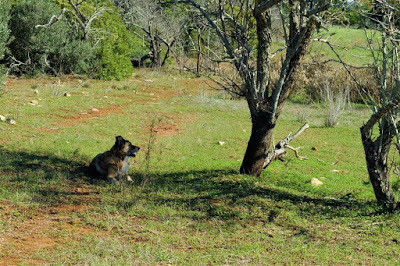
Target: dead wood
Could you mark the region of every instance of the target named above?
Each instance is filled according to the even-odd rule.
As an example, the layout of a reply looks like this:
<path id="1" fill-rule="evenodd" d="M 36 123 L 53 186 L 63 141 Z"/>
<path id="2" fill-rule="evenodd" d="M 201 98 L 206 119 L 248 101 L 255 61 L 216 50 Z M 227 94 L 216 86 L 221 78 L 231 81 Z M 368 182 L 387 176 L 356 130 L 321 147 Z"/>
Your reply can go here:
<path id="1" fill-rule="evenodd" d="M 270 163 L 277 159 L 282 160 L 283 160 L 283 157 L 286 153 L 286 148 L 287 148 L 294 151 L 296 155 L 297 158 L 301 160 L 307 159 L 308 158 L 304 156 L 300 156 L 298 153 L 299 148 L 294 148 L 290 146 L 289 147 L 289 143 L 302 133 L 302 132 L 308 128 L 309 128 L 309 123 L 305 123 L 294 135 L 288 134 L 290 135 L 283 139 L 272 149 L 267 152 L 264 163 L 263 168 L 264 169 L 269 166 Z"/>

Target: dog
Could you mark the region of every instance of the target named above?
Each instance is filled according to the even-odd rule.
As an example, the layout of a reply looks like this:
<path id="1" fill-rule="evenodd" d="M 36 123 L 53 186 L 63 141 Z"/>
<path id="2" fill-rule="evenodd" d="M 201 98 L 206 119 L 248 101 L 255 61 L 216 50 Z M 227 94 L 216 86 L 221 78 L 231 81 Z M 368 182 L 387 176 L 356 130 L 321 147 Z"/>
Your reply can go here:
<path id="1" fill-rule="evenodd" d="M 89 172 L 93 174 L 99 175 L 106 178 L 109 182 L 117 184 L 121 180 L 123 180 L 131 182 L 132 180 L 128 173 L 129 169 L 129 161 L 131 157 L 135 157 L 137 152 L 140 150 L 140 147 L 132 145 L 130 141 L 126 140 L 122 136 L 117 136 L 115 143 L 110 150 L 100 154 L 96 155 L 89 165 Z"/>

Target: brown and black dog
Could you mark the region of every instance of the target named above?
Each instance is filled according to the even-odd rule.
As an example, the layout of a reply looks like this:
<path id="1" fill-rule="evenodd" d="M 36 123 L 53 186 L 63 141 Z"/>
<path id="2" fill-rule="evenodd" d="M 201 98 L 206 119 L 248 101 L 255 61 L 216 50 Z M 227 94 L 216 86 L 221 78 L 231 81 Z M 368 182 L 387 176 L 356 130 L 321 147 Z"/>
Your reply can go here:
<path id="1" fill-rule="evenodd" d="M 135 155 L 140 149 L 140 148 L 131 144 L 131 142 L 127 140 L 120 136 L 117 136 L 115 143 L 111 149 L 103 153 L 97 155 L 92 161 L 89 166 L 89 171 L 93 174 L 99 175 L 106 178 L 110 183 L 116 183 L 120 180 L 132 181 L 131 177 L 128 175 L 129 167 L 129 158 L 137 156 Z"/>

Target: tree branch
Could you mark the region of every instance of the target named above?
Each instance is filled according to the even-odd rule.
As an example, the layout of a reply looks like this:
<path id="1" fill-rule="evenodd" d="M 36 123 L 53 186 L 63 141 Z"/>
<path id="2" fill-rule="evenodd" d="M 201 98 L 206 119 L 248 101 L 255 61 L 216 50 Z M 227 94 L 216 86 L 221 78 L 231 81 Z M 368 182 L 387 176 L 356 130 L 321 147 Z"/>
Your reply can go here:
<path id="1" fill-rule="evenodd" d="M 77 3 L 75 4 L 71 1 L 73 0 L 68 0 L 69 3 L 74 9 L 79 16 L 81 20 L 86 22 L 88 19 L 87 20 L 86 15 L 85 17 L 81 11 L 80 12 L 79 6 L 82 2 L 77 1 Z"/>
<path id="2" fill-rule="evenodd" d="M 342 60 L 340 56 L 333 47 L 331 43 L 329 41 L 325 40 L 323 42 L 327 43 L 328 45 L 335 54 L 339 60 L 350 76 L 357 85 L 361 91 L 368 99 L 370 103 L 370 105 L 371 103 L 375 112 L 376 112 L 377 109 L 376 104 L 367 91 L 358 81 L 353 74 L 349 69 L 346 63 Z M 319 40 L 321 41 L 323 40 Z"/>
<path id="3" fill-rule="evenodd" d="M 307 156 L 300 156 L 298 151 L 300 148 L 301 147 L 295 148 L 289 145 L 286 146 L 286 147 L 291 150 L 295 152 L 296 157 L 300 160 L 304 160 L 308 159 Z"/>
<path id="4" fill-rule="evenodd" d="M 326 10 L 331 7 L 331 3 L 328 3 L 324 5 L 308 11 L 306 14 L 306 17 L 309 17 L 319 13 Z"/>
<path id="5" fill-rule="evenodd" d="M 229 55 L 232 59 L 236 58 L 232 47 L 224 33 L 220 28 L 211 18 L 207 13 L 205 8 L 204 8 L 198 4 L 193 0 L 171 0 L 169 1 L 163 1 L 160 3 L 164 4 L 168 4 L 183 3 L 188 4 L 192 6 L 198 10 L 201 14 L 208 22 L 211 27 L 215 30 L 218 36 L 221 40 Z"/>
<path id="6" fill-rule="evenodd" d="M 274 91 L 273 92 L 272 97 L 273 107 L 271 112 L 273 117 L 275 116 L 280 101 L 279 99 L 281 95 L 286 80 L 291 71 L 290 64 L 296 53 L 300 53 L 299 49 L 301 45 L 304 45 L 305 40 L 310 36 L 315 26 L 316 21 L 314 17 L 312 17 L 298 34 L 296 43 L 290 45 L 286 54 L 286 57 L 283 63 L 281 72 L 280 77 Z"/>
<path id="7" fill-rule="evenodd" d="M 305 123 L 293 136 L 289 136 L 283 139 L 271 150 L 269 150 L 265 157 L 263 168 L 264 169 L 273 161 L 277 159 L 282 159 L 282 154 L 283 156 L 286 152 L 285 148 L 288 148 L 296 151 L 296 157 L 299 158 L 301 156 L 298 156 L 297 149 L 295 149 L 289 146 L 289 143 L 297 137 L 308 128 L 309 128 L 309 123 Z"/>
<path id="8" fill-rule="evenodd" d="M 367 122 L 367 123 L 362 126 L 361 129 L 361 133 L 364 135 L 366 135 L 381 118 L 387 114 L 400 105 L 400 96 L 394 98 L 394 100 L 377 110 L 370 118 Z"/>
<path id="9" fill-rule="evenodd" d="M 57 22 L 62 19 L 66 11 L 72 12 L 69 9 L 65 8 L 63 8 L 59 16 L 58 17 L 55 15 L 52 16 L 47 24 L 39 25 L 35 25 L 35 28 L 48 28 L 53 24 Z"/>

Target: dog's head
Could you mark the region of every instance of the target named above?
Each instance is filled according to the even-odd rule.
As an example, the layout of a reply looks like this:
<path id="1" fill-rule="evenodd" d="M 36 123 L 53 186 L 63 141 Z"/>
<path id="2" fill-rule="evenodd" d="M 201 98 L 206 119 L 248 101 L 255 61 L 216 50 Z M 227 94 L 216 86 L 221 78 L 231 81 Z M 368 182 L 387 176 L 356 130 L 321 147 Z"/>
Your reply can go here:
<path id="1" fill-rule="evenodd" d="M 133 145 L 132 144 L 130 141 L 126 140 L 122 137 L 121 136 L 117 136 L 116 139 L 116 141 L 113 147 L 113 149 L 116 149 L 118 153 L 119 153 L 125 156 L 135 157 L 136 156 L 135 153 L 137 153 L 140 149 L 140 147 Z"/>

